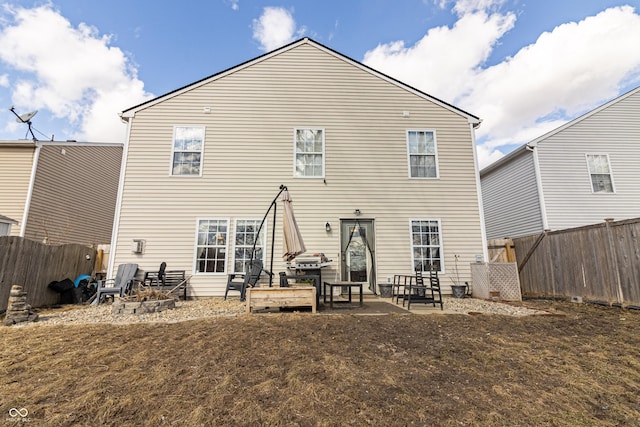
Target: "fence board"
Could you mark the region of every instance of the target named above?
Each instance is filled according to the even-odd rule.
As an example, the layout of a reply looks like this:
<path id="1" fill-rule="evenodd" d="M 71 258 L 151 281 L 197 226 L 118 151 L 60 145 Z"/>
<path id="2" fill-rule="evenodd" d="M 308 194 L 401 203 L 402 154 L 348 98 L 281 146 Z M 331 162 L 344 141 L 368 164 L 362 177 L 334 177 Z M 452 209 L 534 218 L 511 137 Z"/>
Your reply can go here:
<path id="1" fill-rule="evenodd" d="M 27 293 L 27 302 L 33 307 L 40 307 L 57 303 L 60 295 L 48 289 L 47 285 L 53 281 L 58 281 L 68 278 L 72 280 L 83 274 L 92 274 L 96 256 L 96 249 L 84 246 L 73 244 L 57 246 L 50 246 L 16 236 L 2 236 L 0 240 L 0 310 L 6 310 L 11 285 L 21 285 Z"/>
<path id="2" fill-rule="evenodd" d="M 521 267 L 520 278 L 523 296 L 540 296 L 563 297 L 581 296 L 585 300 L 599 301 L 615 304 L 640 306 L 640 217 L 629 220 L 610 222 L 560 231 L 547 232 L 524 265 L 522 263 L 526 255 L 538 239 L 539 235 L 534 235 L 513 239 L 518 263 Z"/>

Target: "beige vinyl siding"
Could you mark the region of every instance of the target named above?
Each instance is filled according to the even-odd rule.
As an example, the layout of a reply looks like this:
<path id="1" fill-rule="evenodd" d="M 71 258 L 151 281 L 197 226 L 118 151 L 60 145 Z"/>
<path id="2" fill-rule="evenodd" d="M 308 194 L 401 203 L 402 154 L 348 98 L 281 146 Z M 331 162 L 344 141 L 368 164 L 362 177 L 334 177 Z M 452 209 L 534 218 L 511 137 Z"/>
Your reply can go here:
<path id="1" fill-rule="evenodd" d="M 555 230 L 602 222 L 607 218 L 624 219 L 640 217 L 640 176 L 638 172 L 640 165 L 640 90 L 556 133 L 538 143 L 540 168 L 547 212 L 549 227 Z M 608 154 L 612 174 L 615 184 L 615 193 L 593 193 L 585 155 L 585 154 Z"/>
<path id="2" fill-rule="evenodd" d="M 35 148 L 34 146 L 19 147 L 4 147 L 0 144 L 0 181 L 1 185 L 0 194 L 0 214 L 19 222 L 16 224 L 12 225 L 10 235 L 19 236 L 30 182 Z"/>
<path id="3" fill-rule="evenodd" d="M 524 236 L 539 233 L 544 230 L 535 173 L 533 153 L 524 149 L 507 163 L 502 166 L 482 175 L 482 192 L 485 222 L 488 239 L 511 238 Z"/>
<path id="4" fill-rule="evenodd" d="M 106 244 L 110 243 L 114 216 L 122 152 L 122 146 L 84 146 L 62 145 L 44 145 L 41 149 L 30 208 L 24 237 L 39 241 L 47 240 L 50 244 L 76 243 L 89 245 Z"/>
<path id="5" fill-rule="evenodd" d="M 197 218 L 230 218 L 230 230 L 234 230 L 236 218 L 262 217 L 282 184 L 287 185 L 291 194 L 297 219 L 309 253 L 323 252 L 334 261 L 332 268 L 322 272 L 325 279 L 335 279 L 339 258 L 339 224 L 341 218 L 353 218 L 356 207 L 362 212 L 361 218 L 375 219 L 377 278 L 382 281 L 396 273 L 408 273 L 411 269 L 409 218 L 437 218 L 441 220 L 445 254 L 444 267 L 452 266 L 454 253 L 461 256 L 461 275 L 468 281 L 468 263 L 483 252 L 470 127 L 466 118 L 378 77 L 311 45 L 301 45 L 137 112 L 131 123 L 127 162 L 114 266 L 127 262 L 138 262 L 143 270 L 155 270 L 163 260 L 169 269 L 194 270 L 194 243 Z M 206 134 L 202 177 L 170 177 L 169 170 L 173 125 L 206 125 Z M 294 154 L 293 129 L 306 127 L 325 129 L 325 178 L 294 178 L 293 160 Z M 406 133 L 408 129 L 436 129 L 440 179 L 418 180 L 408 178 Z M 223 295 L 227 275 L 193 275 L 191 294 L 195 296 Z M 282 206 L 278 203 L 274 272 L 284 271 L 281 253 Z M 146 239 L 147 245 L 144 255 L 132 255 L 131 244 L 136 237 Z M 325 232 L 325 222 L 332 223 L 333 232 Z M 268 230 L 270 239 L 273 222 L 270 214 Z M 404 118 L 403 111 L 410 111 L 410 117 Z M 211 107 L 211 113 L 204 113 L 204 107 Z M 233 261 L 229 251 L 228 266 Z"/>

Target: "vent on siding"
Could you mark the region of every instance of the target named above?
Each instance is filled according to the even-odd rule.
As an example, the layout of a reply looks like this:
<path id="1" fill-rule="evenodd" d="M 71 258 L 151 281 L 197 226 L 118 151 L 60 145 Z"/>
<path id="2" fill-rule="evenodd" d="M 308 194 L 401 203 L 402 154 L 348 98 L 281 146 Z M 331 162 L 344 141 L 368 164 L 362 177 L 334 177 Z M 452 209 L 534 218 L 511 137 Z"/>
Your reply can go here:
<path id="1" fill-rule="evenodd" d="M 132 252 L 136 254 L 144 254 L 145 240 L 141 239 L 134 239 L 132 245 Z"/>

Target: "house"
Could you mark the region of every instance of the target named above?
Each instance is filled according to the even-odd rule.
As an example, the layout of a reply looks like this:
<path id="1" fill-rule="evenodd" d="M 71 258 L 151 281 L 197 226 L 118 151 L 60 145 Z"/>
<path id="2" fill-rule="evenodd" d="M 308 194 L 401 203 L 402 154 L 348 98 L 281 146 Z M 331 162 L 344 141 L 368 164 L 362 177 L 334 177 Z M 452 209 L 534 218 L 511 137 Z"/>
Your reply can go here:
<path id="1" fill-rule="evenodd" d="M 595 109 L 520 147 L 480 172 L 485 220 L 488 238 L 512 238 L 539 233 L 545 230 L 557 230 L 598 223 L 610 218 L 618 220 L 640 217 L 640 175 L 637 170 L 640 163 L 640 86 Z"/>
<path id="2" fill-rule="evenodd" d="M 52 244 L 74 243 L 87 245 L 110 244 L 122 155 L 123 144 L 108 144 L 68 142 L 18 140 L 14 141 L 0 141 L 0 180 L 3 184 L 0 189 L 0 235 L 22 236 L 29 239 Z"/>
<path id="3" fill-rule="evenodd" d="M 307 249 L 306 255 L 323 254 L 332 261 L 322 270 L 323 280 L 347 279 L 368 282 L 373 291 L 377 282 L 391 281 L 395 273 L 409 274 L 415 265 L 437 264 L 446 286 L 454 265 L 454 254 L 460 257 L 460 275 L 469 281 L 469 263 L 486 256 L 480 205 L 479 178 L 474 149 L 474 128 L 481 122 L 477 117 L 391 78 L 306 37 L 278 49 L 124 111 L 120 116 L 129 123 L 109 266 L 112 275 L 119 264 L 136 262 L 142 271 L 157 270 L 161 262 L 167 262 L 167 269 L 185 270 L 191 275 L 189 293 L 192 297 L 224 295 L 228 273 L 242 271 L 257 239 L 258 257 L 266 260 L 271 251 L 271 237 L 275 236 L 273 273 L 286 271 L 287 265 L 282 259 L 282 206 L 276 203 L 276 219 L 269 213 L 260 236 L 257 230 L 281 184 L 287 186 L 293 202 L 296 219 Z"/>

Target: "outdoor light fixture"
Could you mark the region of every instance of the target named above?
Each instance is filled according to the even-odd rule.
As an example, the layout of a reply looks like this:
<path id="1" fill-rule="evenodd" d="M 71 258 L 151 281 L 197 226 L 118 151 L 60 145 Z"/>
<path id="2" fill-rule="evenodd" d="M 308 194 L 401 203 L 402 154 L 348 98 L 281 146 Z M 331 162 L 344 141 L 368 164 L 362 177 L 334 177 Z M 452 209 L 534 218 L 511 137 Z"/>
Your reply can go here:
<path id="1" fill-rule="evenodd" d="M 326 232 L 331 232 L 331 224 L 328 222 L 326 222 L 325 227 Z"/>
<path id="2" fill-rule="evenodd" d="M 354 214 L 357 216 L 359 216 L 361 213 L 360 209 L 355 209 Z"/>

